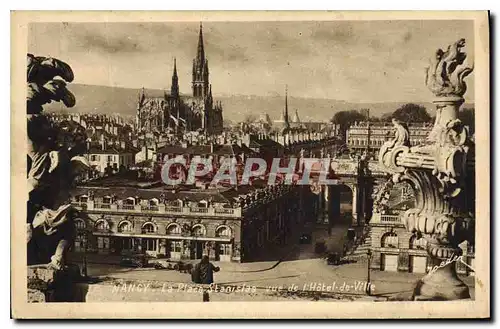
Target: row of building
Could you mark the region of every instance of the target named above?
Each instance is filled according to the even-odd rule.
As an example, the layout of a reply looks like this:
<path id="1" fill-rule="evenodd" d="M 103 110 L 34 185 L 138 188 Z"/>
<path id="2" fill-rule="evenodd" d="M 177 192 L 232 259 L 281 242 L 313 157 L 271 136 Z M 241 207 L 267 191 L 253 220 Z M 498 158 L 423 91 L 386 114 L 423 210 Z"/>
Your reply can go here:
<path id="1" fill-rule="evenodd" d="M 354 151 L 369 149 L 374 152 L 378 151 L 384 143 L 394 138 L 394 124 L 387 122 L 374 122 L 364 121 L 362 122 L 356 122 L 347 129 L 346 136 L 346 144 L 348 148 Z M 410 141 L 411 145 L 418 145 L 425 141 L 432 128 L 433 124 L 431 123 L 413 123 L 408 125 L 410 136 Z"/>

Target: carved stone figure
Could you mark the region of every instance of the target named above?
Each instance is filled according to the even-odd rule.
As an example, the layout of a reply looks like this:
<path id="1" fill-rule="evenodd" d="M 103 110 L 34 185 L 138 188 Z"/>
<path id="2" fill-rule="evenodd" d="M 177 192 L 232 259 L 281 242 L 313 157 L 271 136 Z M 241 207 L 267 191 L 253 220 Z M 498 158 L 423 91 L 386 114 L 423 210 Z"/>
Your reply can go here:
<path id="1" fill-rule="evenodd" d="M 48 117 L 42 114 L 44 104 L 54 101 L 62 101 L 66 106 L 71 107 L 75 105 L 75 99 L 73 95 L 66 87 L 66 81 L 71 82 L 74 77 L 70 66 L 59 60 L 51 58 L 38 57 L 28 54 L 27 59 L 27 86 L 28 90 L 27 103 L 27 122 L 28 144 L 27 165 L 29 193 L 27 208 L 28 258 L 28 265 L 49 263 L 50 268 L 60 269 L 64 266 L 65 254 L 73 241 L 75 233 L 73 220 L 76 215 L 76 211 L 69 203 L 69 191 L 74 178 L 78 171 L 88 167 L 86 160 L 79 155 L 85 150 L 85 137 L 83 128 L 74 122 L 63 121 L 57 124 L 50 121 Z"/>
<path id="2" fill-rule="evenodd" d="M 457 117 L 459 107 L 464 101 L 462 97 L 466 89 L 464 79 L 473 69 L 462 65 L 467 56 L 460 50 L 465 44 L 465 39 L 460 39 L 448 48 L 447 53 L 439 49 L 428 70 L 426 80 L 427 85 L 437 98 L 433 101 L 436 105 L 436 117 L 433 129 L 426 143 L 410 147 L 406 137 L 408 133 L 407 128 L 395 122 L 396 134 L 395 139 L 384 144 L 380 150 L 379 161 L 386 171 L 392 174 L 394 182 L 407 181 L 415 192 L 416 205 L 403 214 L 402 219 L 408 231 L 423 236 L 427 241 L 427 250 L 437 270 L 429 272 L 417 285 L 414 293 L 415 299 L 448 300 L 470 298 L 468 288 L 458 277 L 456 273 L 455 262 L 441 262 L 461 255 L 461 249 L 457 246 L 466 240 L 470 243 L 474 243 L 475 220 L 473 216 L 474 212 L 475 175 L 474 144 L 468 135 L 468 130 Z"/>

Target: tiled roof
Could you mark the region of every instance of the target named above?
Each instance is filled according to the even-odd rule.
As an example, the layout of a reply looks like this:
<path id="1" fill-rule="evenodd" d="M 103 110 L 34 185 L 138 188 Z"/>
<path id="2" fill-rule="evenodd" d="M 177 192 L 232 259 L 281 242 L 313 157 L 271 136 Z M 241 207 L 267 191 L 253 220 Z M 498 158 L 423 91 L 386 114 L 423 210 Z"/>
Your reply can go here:
<path id="1" fill-rule="evenodd" d="M 233 198 L 243 193 L 233 192 L 229 189 L 200 190 L 196 189 L 190 190 L 182 190 L 175 192 L 170 188 L 157 188 L 145 189 L 130 187 L 79 187 L 70 192 L 73 197 L 84 195 L 88 195 L 91 190 L 96 198 L 114 195 L 119 201 L 131 197 L 138 197 L 141 199 L 150 199 L 163 197 L 166 200 L 172 201 L 180 199 L 196 202 L 207 200 L 218 203 L 224 203 L 235 200 Z"/>
<path id="2" fill-rule="evenodd" d="M 108 146 L 103 150 L 101 146 L 91 146 L 89 150 L 86 152 L 89 154 L 118 154 L 135 153 L 134 150 L 130 149 L 126 150 L 118 149 L 114 146 Z"/>

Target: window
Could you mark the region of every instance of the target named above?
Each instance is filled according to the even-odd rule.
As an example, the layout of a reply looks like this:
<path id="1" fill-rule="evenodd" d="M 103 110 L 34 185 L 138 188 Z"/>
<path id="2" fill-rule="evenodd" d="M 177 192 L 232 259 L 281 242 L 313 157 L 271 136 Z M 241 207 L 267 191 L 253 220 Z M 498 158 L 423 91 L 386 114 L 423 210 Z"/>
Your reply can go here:
<path id="1" fill-rule="evenodd" d="M 219 255 L 230 255 L 231 253 L 231 245 L 229 244 L 219 244 L 219 246 L 218 251 Z"/>
<path id="2" fill-rule="evenodd" d="M 423 237 L 419 238 L 418 239 L 415 235 L 410 238 L 410 249 L 414 249 L 425 250 L 426 248 L 427 243 L 425 239 Z"/>
<path id="3" fill-rule="evenodd" d="M 74 245 L 75 247 L 75 251 L 79 252 L 80 251 L 84 251 L 87 244 L 87 236 L 84 232 L 80 232 L 76 234 Z"/>
<path id="4" fill-rule="evenodd" d="M 182 246 L 182 241 L 178 241 L 174 240 L 175 241 L 170 241 L 170 251 L 173 252 L 181 252 Z"/>
<path id="5" fill-rule="evenodd" d="M 125 250 L 132 250 L 132 239 L 130 238 L 122 238 L 122 249 Z"/>
<path id="6" fill-rule="evenodd" d="M 147 223 L 143 225 L 142 229 L 142 233 L 154 233 L 155 231 L 155 226 L 151 223 Z"/>
<path id="7" fill-rule="evenodd" d="M 103 237 L 98 237 L 97 240 L 98 245 L 98 249 L 109 249 L 109 238 Z"/>
<path id="8" fill-rule="evenodd" d="M 101 231 L 105 231 L 109 230 L 109 223 L 105 220 L 101 219 L 103 220 L 99 220 L 96 224 L 96 230 Z"/>
<path id="9" fill-rule="evenodd" d="M 81 219 L 75 219 L 75 227 L 79 230 L 83 230 L 87 227 L 86 226 L 85 222 Z"/>
<path id="10" fill-rule="evenodd" d="M 204 226 L 198 224 L 194 226 L 192 231 L 194 236 L 204 236 L 206 234 L 206 230 Z"/>
<path id="11" fill-rule="evenodd" d="M 93 161 L 100 161 L 100 157 L 101 156 L 97 155 L 94 154 L 90 156 L 90 160 Z"/>
<path id="12" fill-rule="evenodd" d="M 157 247 L 157 240 L 155 239 L 146 239 L 145 242 L 145 249 L 148 251 L 156 251 Z"/>
<path id="13" fill-rule="evenodd" d="M 223 227 L 219 227 L 216 231 L 216 236 L 219 237 L 230 237 L 231 235 L 231 230 L 230 228 L 226 226 L 221 226 Z"/>
<path id="14" fill-rule="evenodd" d="M 182 233 L 181 226 L 177 224 L 171 224 L 167 227 L 166 234 L 169 235 L 180 235 Z"/>
<path id="15" fill-rule="evenodd" d="M 108 155 L 107 158 L 108 163 L 109 162 L 113 162 L 113 155 Z"/>
<path id="16" fill-rule="evenodd" d="M 128 221 L 124 221 L 120 223 L 118 227 L 118 232 L 131 232 L 132 230 L 132 224 Z"/>
<path id="17" fill-rule="evenodd" d="M 398 238 L 396 234 L 392 232 L 391 232 L 384 234 L 382 237 L 381 245 L 382 247 L 393 248 L 398 248 Z"/>

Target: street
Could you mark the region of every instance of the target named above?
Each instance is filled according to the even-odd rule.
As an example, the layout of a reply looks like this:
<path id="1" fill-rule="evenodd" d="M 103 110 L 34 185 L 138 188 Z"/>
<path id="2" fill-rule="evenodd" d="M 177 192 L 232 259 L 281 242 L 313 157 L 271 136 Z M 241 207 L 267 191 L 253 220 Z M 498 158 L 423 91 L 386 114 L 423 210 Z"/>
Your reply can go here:
<path id="1" fill-rule="evenodd" d="M 317 295 L 310 292 L 325 293 L 331 297 L 360 298 L 365 296 L 365 286 L 367 278 L 367 262 L 363 259 L 339 266 L 327 265 L 325 260 L 313 252 L 315 241 L 324 241 L 331 252 L 341 250 L 349 223 L 342 223 L 332 228 L 330 236 L 327 225 L 316 224 L 313 231 L 311 243 L 291 246 L 288 254 L 282 260 L 278 259 L 270 261 L 245 263 L 213 262 L 215 266 L 220 266 L 220 272 L 214 273 L 215 284 L 222 286 L 246 286 L 255 288 L 253 292 L 227 293 L 213 293 L 213 300 L 264 300 L 276 298 L 296 298 L 317 299 Z M 127 268 L 114 265 L 88 263 L 88 275 L 103 279 L 98 288 L 94 287 L 88 297 L 96 299 L 107 298 L 132 301 L 151 300 L 165 301 L 170 300 L 200 300 L 201 296 L 178 289 L 178 285 L 191 286 L 191 274 L 170 270 L 157 270 L 153 268 Z M 410 292 L 421 274 L 375 271 L 371 270 L 372 295 L 376 297 L 387 297 Z M 121 291 L 115 288 L 125 283 L 141 283 L 156 287 L 148 291 Z M 466 277 L 464 281 L 471 286 L 471 294 L 474 293 L 473 278 Z M 109 292 L 103 293 L 110 289 L 112 293 L 108 296 Z M 290 291 L 295 287 L 298 291 Z M 169 290 L 164 287 L 174 287 Z"/>

